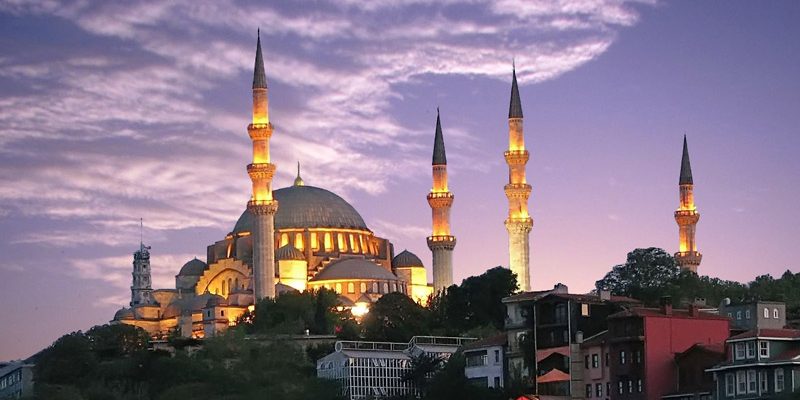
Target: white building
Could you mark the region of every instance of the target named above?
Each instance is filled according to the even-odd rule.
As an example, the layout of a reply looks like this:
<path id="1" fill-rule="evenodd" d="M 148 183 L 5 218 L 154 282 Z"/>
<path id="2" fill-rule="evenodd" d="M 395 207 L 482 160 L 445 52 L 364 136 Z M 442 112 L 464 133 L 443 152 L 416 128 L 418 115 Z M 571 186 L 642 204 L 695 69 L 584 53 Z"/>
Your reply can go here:
<path id="1" fill-rule="evenodd" d="M 338 380 L 342 389 L 342 394 L 349 399 L 382 398 L 407 395 L 416 391 L 411 382 L 404 382 L 403 377 L 411 368 L 411 359 L 423 354 L 432 355 L 446 359 L 465 344 L 475 340 L 471 338 L 416 336 L 408 343 L 341 341 L 336 343 L 334 352 L 317 361 L 317 377 Z"/>
<path id="2" fill-rule="evenodd" d="M 500 388 L 505 386 L 504 376 L 505 366 L 505 362 L 504 353 L 507 341 L 507 335 L 504 333 L 469 344 L 464 347 L 465 367 L 465 375 L 471 383 L 481 387 Z"/>

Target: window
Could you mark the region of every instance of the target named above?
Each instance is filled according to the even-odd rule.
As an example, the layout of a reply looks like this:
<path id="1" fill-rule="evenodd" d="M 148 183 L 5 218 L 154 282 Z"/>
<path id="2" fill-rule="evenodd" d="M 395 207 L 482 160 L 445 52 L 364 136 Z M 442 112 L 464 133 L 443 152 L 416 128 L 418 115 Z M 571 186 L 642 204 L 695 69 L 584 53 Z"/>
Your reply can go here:
<path id="1" fill-rule="evenodd" d="M 591 398 L 592 396 L 593 391 L 592 390 L 592 385 L 590 384 L 586 384 L 586 398 Z"/>
<path id="2" fill-rule="evenodd" d="M 757 390 L 757 379 L 756 371 L 754 370 L 748 370 L 747 373 L 748 393 L 755 393 Z"/>
<path id="3" fill-rule="evenodd" d="M 628 393 L 633 393 L 633 380 L 628 379 Z"/>
<path id="4" fill-rule="evenodd" d="M 747 388 L 746 375 L 746 371 L 742 370 L 738 371 L 737 371 L 736 377 L 737 383 L 737 394 L 743 394 L 745 393 Z"/>
<path id="5" fill-rule="evenodd" d="M 623 394 L 623 381 L 621 380 L 619 381 L 618 382 L 618 392 L 619 394 Z"/>
<path id="6" fill-rule="evenodd" d="M 294 247 L 301 251 L 305 250 L 304 249 L 304 243 L 303 238 L 301 233 L 295 233 Z"/>
<path id="7" fill-rule="evenodd" d="M 745 311 L 745 318 L 747 319 L 751 319 L 751 312 L 749 309 Z"/>
<path id="8" fill-rule="evenodd" d="M 609 366 L 609 354 L 607 351 L 605 354 L 605 366 Z"/>
<path id="9" fill-rule="evenodd" d="M 362 282 L 361 284 L 360 282 L 360 291 L 361 293 L 365 293 L 367 291 L 367 287 L 366 283 Z"/>
<path id="10" fill-rule="evenodd" d="M 595 395 L 597 398 L 601 398 L 603 395 L 603 388 L 601 383 L 596 383 L 595 388 Z"/>
<path id="11" fill-rule="evenodd" d="M 759 370 L 760 392 L 765 394 L 768 390 L 768 378 L 767 371 L 765 370 L 761 370 L 760 372 Z"/>
<path id="12" fill-rule="evenodd" d="M 642 393 L 643 389 L 643 384 L 642 379 L 638 379 L 637 382 L 637 389 L 638 393 Z"/>
<path id="13" fill-rule="evenodd" d="M 392 292 L 396 292 L 397 291 L 397 287 L 396 283 L 392 283 Z"/>
<path id="14" fill-rule="evenodd" d="M 494 377 L 494 388 L 499 388 L 501 386 L 500 383 L 500 377 Z"/>
<path id="15" fill-rule="evenodd" d="M 767 341 L 759 341 L 759 353 L 760 357 L 767 358 L 769 357 L 769 342 Z"/>
<path id="16" fill-rule="evenodd" d="M 641 350 L 637 350 L 635 351 L 634 352 L 634 362 L 638 364 L 639 363 L 641 363 L 641 358 L 642 352 Z"/>
<path id="17" fill-rule="evenodd" d="M 383 293 L 388 293 L 389 291 L 389 287 L 388 283 L 384 282 L 383 285 Z"/>
<path id="18" fill-rule="evenodd" d="M 769 310 L 768 308 L 764 308 L 763 312 L 764 318 L 769 319 Z"/>
<path id="19" fill-rule="evenodd" d="M 737 311 L 737 320 L 741 320 L 742 319 L 742 315 L 741 311 Z"/>
<path id="20" fill-rule="evenodd" d="M 735 346 L 735 360 L 741 360 L 745 358 L 745 348 L 744 343 L 736 343 Z"/>
<path id="21" fill-rule="evenodd" d="M 355 293 L 355 286 L 353 282 L 349 282 L 348 285 L 348 293 L 353 294 Z"/>
<path id="22" fill-rule="evenodd" d="M 587 317 L 590 315 L 589 310 L 590 312 L 589 305 L 590 304 L 581 304 L 581 316 Z"/>
<path id="23" fill-rule="evenodd" d="M 500 363 L 500 351 L 498 350 L 494 350 L 494 355 L 495 363 Z"/>
<path id="24" fill-rule="evenodd" d="M 284 234 L 281 234 L 280 246 L 278 247 L 282 247 L 289 243 L 289 238 L 287 233 L 282 233 Z"/>
<path id="25" fill-rule="evenodd" d="M 346 252 L 347 250 L 347 244 L 345 235 L 343 233 L 339 233 L 338 235 L 337 233 L 338 246 L 338 250 L 341 252 Z"/>
<path id="26" fill-rule="evenodd" d="M 342 294 L 342 284 L 340 283 L 336 283 L 335 285 L 335 289 L 336 293 Z"/>
<path id="27" fill-rule="evenodd" d="M 747 359 L 755 358 L 756 354 L 755 353 L 756 344 L 755 341 L 749 341 L 746 344 Z"/>
<path id="28" fill-rule="evenodd" d="M 224 315 L 224 310 L 221 310 L 220 313 L 221 317 L 224 317 L 225 313 Z"/>
<path id="29" fill-rule="evenodd" d="M 735 393 L 735 377 L 733 373 L 727 373 L 725 376 L 725 390 L 726 396 L 733 396 Z"/>
<path id="30" fill-rule="evenodd" d="M 331 235 L 331 233 L 327 232 L 324 235 L 324 245 L 325 251 L 332 251 L 333 249 L 333 243 Z"/>
<path id="31" fill-rule="evenodd" d="M 781 368 L 776 368 L 775 373 L 775 392 L 782 392 L 784 389 L 784 370 Z"/>
<path id="32" fill-rule="evenodd" d="M 610 382 L 606 382 L 606 393 L 610 398 L 611 392 L 611 382 L 609 381 Z"/>
<path id="33" fill-rule="evenodd" d="M 591 365 L 592 363 L 592 368 L 598 368 L 599 366 L 599 354 L 592 354 L 592 360 Z"/>
<path id="34" fill-rule="evenodd" d="M 378 284 L 377 282 L 373 282 L 372 285 L 372 292 L 374 293 L 378 293 Z"/>
<path id="35" fill-rule="evenodd" d="M 588 369 L 590 366 L 589 359 L 590 361 L 590 356 L 588 355 L 587 354 L 584 358 L 585 369 Z"/>
<path id="36" fill-rule="evenodd" d="M 733 318 L 732 313 L 728 312 L 730 313 L 727 313 L 728 318 L 732 319 Z"/>
<path id="37" fill-rule="evenodd" d="M 624 365 L 626 361 L 625 360 L 625 351 L 623 350 L 620 351 L 619 359 L 620 359 L 619 363 L 622 365 Z"/>
<path id="38" fill-rule="evenodd" d="M 779 310 L 776 308 L 774 308 L 773 311 L 773 317 L 774 319 L 778 319 L 779 317 Z"/>
<path id="39" fill-rule="evenodd" d="M 319 248 L 319 242 L 318 237 L 316 232 L 311 232 L 310 235 L 311 246 L 312 250 L 318 250 Z"/>

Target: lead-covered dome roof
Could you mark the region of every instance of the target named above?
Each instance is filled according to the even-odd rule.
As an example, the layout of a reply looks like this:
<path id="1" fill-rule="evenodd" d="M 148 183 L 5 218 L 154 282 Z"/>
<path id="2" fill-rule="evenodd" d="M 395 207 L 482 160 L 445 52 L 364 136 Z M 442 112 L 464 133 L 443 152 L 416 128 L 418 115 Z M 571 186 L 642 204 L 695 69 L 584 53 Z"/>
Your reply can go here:
<path id="1" fill-rule="evenodd" d="M 273 191 L 273 197 L 280 203 L 274 218 L 275 229 L 299 228 L 335 228 L 369 230 L 363 219 L 353 206 L 339 196 L 327 190 L 311 186 L 291 186 Z M 245 210 L 238 220 L 232 233 L 251 232 L 253 225 L 253 216 L 249 211 Z"/>
<path id="2" fill-rule="evenodd" d="M 413 267 L 419 267 L 424 266 L 420 258 L 413 253 L 409 252 L 408 250 L 404 250 L 392 259 L 392 268 Z"/>
<path id="3" fill-rule="evenodd" d="M 347 258 L 332 263 L 327 266 L 319 273 L 310 280 L 314 282 L 329 280 L 398 280 L 397 276 L 373 262 L 363 258 Z"/>
<path id="4" fill-rule="evenodd" d="M 183 276 L 202 276 L 204 271 L 208 266 L 206 263 L 196 258 L 194 258 L 183 265 L 180 270 L 178 275 Z"/>

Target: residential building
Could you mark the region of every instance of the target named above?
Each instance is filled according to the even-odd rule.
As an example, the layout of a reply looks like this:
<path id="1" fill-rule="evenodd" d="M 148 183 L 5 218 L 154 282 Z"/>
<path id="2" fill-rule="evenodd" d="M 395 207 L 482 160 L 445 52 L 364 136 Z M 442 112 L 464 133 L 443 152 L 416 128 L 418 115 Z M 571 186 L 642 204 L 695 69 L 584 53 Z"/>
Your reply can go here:
<path id="1" fill-rule="evenodd" d="M 722 343 L 727 339 L 729 332 L 729 322 L 727 317 L 701 312 L 697 306 L 692 305 L 687 309 L 674 309 L 668 299 L 663 299 L 661 308 L 631 308 L 608 317 L 611 391 L 610 399 L 658 399 L 673 391 L 678 376 L 675 366 L 675 355 L 684 352 L 696 344 L 709 344 Z"/>
<path id="2" fill-rule="evenodd" d="M 589 399 L 609 399 L 611 390 L 610 367 L 610 345 L 608 340 L 609 334 L 608 329 L 586 339 L 580 345 L 583 356 L 583 372 L 584 398 Z"/>
<path id="3" fill-rule="evenodd" d="M 718 313 L 731 319 L 731 330 L 742 332 L 758 329 L 780 329 L 785 328 L 787 323 L 786 316 L 786 308 L 785 303 L 781 302 L 763 301 L 755 301 L 732 303 L 729 299 L 725 299 L 720 305 Z"/>
<path id="4" fill-rule="evenodd" d="M 34 365 L 19 361 L 14 362 L 0 363 L 0 400 L 13 399 L 21 398 L 32 394 L 33 386 L 33 369 Z"/>
<path id="5" fill-rule="evenodd" d="M 507 336 L 504 332 L 497 335 L 465 345 L 463 350 L 465 361 L 465 375 L 470 382 L 478 386 L 494 388 L 501 388 L 505 386 L 504 376 L 505 374 L 505 351 L 507 340 Z"/>
<path id="6" fill-rule="evenodd" d="M 757 329 L 730 337 L 726 343 L 728 357 L 726 361 L 709 369 L 714 375 L 716 399 L 750 399 L 795 398 L 790 395 L 800 393 L 800 330 L 788 329 Z"/>
<path id="7" fill-rule="evenodd" d="M 372 398 L 383 398 L 416 394 L 417 390 L 412 383 L 403 379 L 404 375 L 411 370 L 411 360 L 424 354 L 447 359 L 464 345 L 474 341 L 475 338 L 417 336 L 407 343 L 351 341 L 338 341 L 335 345 L 335 351 L 317 361 L 317 377 L 336 380 L 340 385 L 343 396 L 350 400 Z"/>
<path id="8" fill-rule="evenodd" d="M 713 398 L 712 394 L 714 386 L 713 375 L 705 370 L 726 360 L 725 343 L 703 344 L 698 343 L 681 353 L 675 355 L 676 376 L 675 387 L 673 391 L 661 398 L 665 400 L 709 400 Z"/>

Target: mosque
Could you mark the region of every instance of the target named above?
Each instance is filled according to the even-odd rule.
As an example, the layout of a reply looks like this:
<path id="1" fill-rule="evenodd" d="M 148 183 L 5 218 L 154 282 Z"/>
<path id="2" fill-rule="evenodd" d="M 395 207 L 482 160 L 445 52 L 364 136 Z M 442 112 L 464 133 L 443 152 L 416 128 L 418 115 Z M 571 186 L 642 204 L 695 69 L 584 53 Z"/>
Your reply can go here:
<path id="1" fill-rule="evenodd" d="M 437 113 L 432 160 L 432 188 L 426 197 L 432 212 L 432 234 L 426 239 L 432 254 L 432 282 L 428 282 L 426 268 L 418 256 L 406 250 L 396 254 L 391 240 L 376 236 L 353 206 L 330 190 L 303 184 L 298 163 L 297 176 L 292 186 L 272 190 L 272 180 L 276 167 L 270 161 L 269 141 L 274 131 L 269 116 L 267 83 L 259 36 L 257 43 L 253 83 L 253 118 L 247 129 L 253 144 L 253 158 L 246 168 L 252 182 L 252 197 L 229 233 L 222 239 L 207 246 L 206 261 L 195 258 L 185 263 L 175 277 L 175 289 L 153 289 L 151 283 L 150 248 L 142 244 L 134 254 L 130 306 L 118 310 L 111 322 L 139 326 L 155 336 L 176 332 L 185 337 L 209 337 L 225 330 L 260 299 L 272 298 L 286 292 L 327 288 L 338 293 L 341 306 L 360 318 L 385 293 L 400 292 L 423 305 L 431 295 L 453 284 L 453 251 L 457 242 L 450 230 L 450 211 L 455 197 L 448 187 L 447 162 L 440 117 Z M 517 275 L 520 291 L 531 291 L 529 270 L 530 256 L 529 236 L 534 223 L 527 209 L 532 186 L 526 182 L 525 168 L 530 156 L 524 142 L 522 108 L 516 76 L 513 72 L 509 112 L 509 146 L 504 156 L 509 169 L 509 182 L 503 187 L 510 206 L 505 222 L 509 244 L 509 268 Z M 680 206 L 675 215 L 680 234 L 680 248 L 675 257 L 683 267 L 696 271 L 701 259 L 694 240 L 695 228 L 699 216 L 694 205 L 693 185 L 685 137 L 680 177 Z"/>

